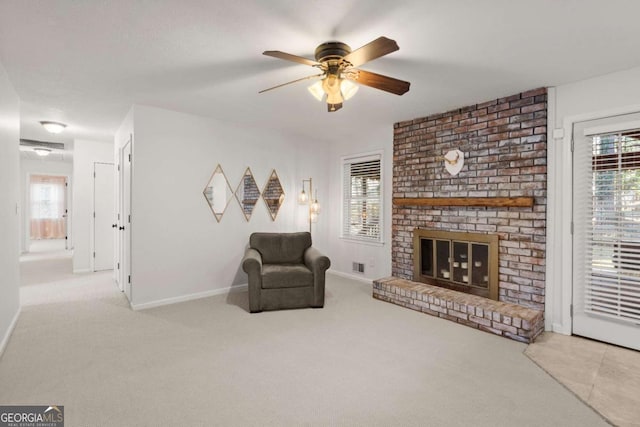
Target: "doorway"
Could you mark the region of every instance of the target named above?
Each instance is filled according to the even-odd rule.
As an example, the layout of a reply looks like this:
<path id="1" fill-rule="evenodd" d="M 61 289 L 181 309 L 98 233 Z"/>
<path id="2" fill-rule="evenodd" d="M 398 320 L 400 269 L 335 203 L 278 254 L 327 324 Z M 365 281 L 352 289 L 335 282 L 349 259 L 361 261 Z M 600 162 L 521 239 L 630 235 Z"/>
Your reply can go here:
<path id="1" fill-rule="evenodd" d="M 574 123 L 573 174 L 573 294 L 572 298 L 573 312 L 572 330 L 574 334 L 640 350 L 640 113 Z"/>
<path id="2" fill-rule="evenodd" d="M 118 156 L 118 198 L 117 202 L 118 206 L 117 221 L 117 270 L 116 274 L 118 286 L 125 294 L 130 301 L 132 301 L 131 266 L 131 196 L 132 170 L 132 151 L 133 137 L 131 134 L 126 143 L 119 149 Z"/>
<path id="3" fill-rule="evenodd" d="M 113 163 L 108 163 L 94 162 L 94 196 L 93 247 L 94 271 L 112 270 L 114 267 L 114 229 L 112 226 L 114 222 L 114 200 L 115 196 L 114 187 L 114 167 Z"/>
<path id="4" fill-rule="evenodd" d="M 68 184 L 66 176 L 35 174 L 29 176 L 29 243 L 46 241 L 54 245 L 62 245 L 67 249 L 67 231 L 68 227 L 67 192 Z"/>

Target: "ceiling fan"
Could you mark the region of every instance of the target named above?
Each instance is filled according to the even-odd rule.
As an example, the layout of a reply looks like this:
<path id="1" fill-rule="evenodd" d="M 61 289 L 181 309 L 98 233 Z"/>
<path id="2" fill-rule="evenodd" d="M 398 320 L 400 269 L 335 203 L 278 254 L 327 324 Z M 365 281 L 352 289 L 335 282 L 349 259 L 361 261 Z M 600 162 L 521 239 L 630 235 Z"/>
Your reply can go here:
<path id="1" fill-rule="evenodd" d="M 314 97 L 320 101 L 326 96 L 327 107 L 329 112 L 334 112 L 342 108 L 344 100 L 351 98 L 359 88 L 355 83 L 386 91 L 398 95 L 406 93 L 409 89 L 411 83 L 386 76 L 356 68 L 368 62 L 398 50 L 399 47 L 395 41 L 385 37 L 381 37 L 353 51 L 347 44 L 336 41 L 327 42 L 319 45 L 315 50 L 315 61 L 307 58 L 294 55 L 279 51 L 264 51 L 264 55 L 312 66 L 318 68 L 321 73 L 282 84 L 260 91 L 261 93 L 285 86 L 300 81 L 319 78 L 320 80 L 308 88 Z"/>

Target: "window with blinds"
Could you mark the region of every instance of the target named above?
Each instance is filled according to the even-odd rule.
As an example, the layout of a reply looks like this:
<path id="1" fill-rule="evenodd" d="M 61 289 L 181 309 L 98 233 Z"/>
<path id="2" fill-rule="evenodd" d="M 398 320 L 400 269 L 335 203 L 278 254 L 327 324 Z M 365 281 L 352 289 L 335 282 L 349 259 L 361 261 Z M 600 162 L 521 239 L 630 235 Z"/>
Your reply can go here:
<path id="1" fill-rule="evenodd" d="M 591 141 L 591 156 L 590 166 L 583 169 L 585 176 L 583 197 L 578 197 L 586 211 L 580 215 L 583 223 L 578 226 L 585 231 L 584 248 L 585 271 L 584 312 L 636 323 L 640 322 L 640 128 L 632 131 L 589 135 L 587 140 Z"/>
<path id="2" fill-rule="evenodd" d="M 343 212 L 342 237 L 352 239 L 373 242 L 381 242 L 382 238 L 381 231 L 382 200 L 381 177 L 381 155 L 375 155 L 344 159 L 343 164 Z"/>

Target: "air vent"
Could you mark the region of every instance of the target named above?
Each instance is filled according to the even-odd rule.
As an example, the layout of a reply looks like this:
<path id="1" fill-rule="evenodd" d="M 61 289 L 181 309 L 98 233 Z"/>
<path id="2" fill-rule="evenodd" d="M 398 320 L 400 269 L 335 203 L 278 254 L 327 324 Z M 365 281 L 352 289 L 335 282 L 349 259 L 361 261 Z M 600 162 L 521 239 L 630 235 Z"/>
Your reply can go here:
<path id="1" fill-rule="evenodd" d="M 28 147 L 41 147 L 60 150 L 65 150 L 65 143 L 50 142 L 42 141 L 27 139 L 20 139 L 20 145 Z"/>
<path id="2" fill-rule="evenodd" d="M 363 263 L 353 262 L 352 265 L 353 272 L 362 273 L 364 273 L 365 269 L 365 264 Z"/>

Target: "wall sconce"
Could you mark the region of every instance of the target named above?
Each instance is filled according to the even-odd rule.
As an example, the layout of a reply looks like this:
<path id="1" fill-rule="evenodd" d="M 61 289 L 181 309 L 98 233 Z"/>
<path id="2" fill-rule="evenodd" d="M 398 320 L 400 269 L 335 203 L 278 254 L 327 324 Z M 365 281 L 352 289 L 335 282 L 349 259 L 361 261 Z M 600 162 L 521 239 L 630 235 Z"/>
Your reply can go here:
<path id="1" fill-rule="evenodd" d="M 313 193 L 312 178 L 302 179 L 302 190 L 299 194 L 298 199 L 299 204 L 308 206 L 309 222 L 309 231 L 311 232 L 312 223 L 316 223 L 317 221 L 320 210 L 320 205 L 317 198 L 317 191 L 316 189 L 315 197 L 312 202 L 311 197 Z M 305 183 L 308 183 L 308 194 L 305 190 Z"/>
<path id="2" fill-rule="evenodd" d="M 45 121 L 40 121 L 40 124 L 49 132 L 55 134 L 61 133 L 66 127 L 66 124 L 60 123 L 61 122 Z"/>

